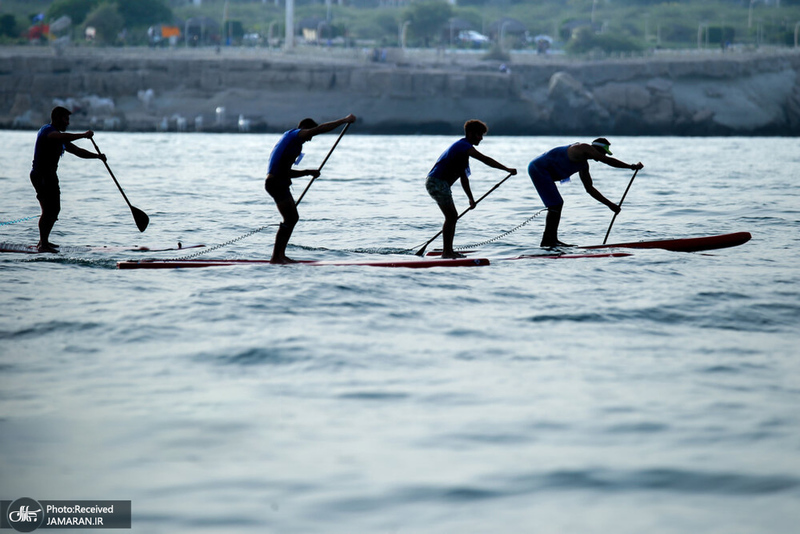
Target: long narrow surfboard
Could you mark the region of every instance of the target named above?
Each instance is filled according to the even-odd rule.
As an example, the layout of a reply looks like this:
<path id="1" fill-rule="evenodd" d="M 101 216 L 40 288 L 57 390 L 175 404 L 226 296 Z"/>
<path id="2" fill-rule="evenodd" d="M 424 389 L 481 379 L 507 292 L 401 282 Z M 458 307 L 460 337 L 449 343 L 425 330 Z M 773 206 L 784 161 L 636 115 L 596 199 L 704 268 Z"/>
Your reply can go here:
<path id="1" fill-rule="evenodd" d="M 599 253 L 565 254 L 548 254 L 526 255 L 493 259 L 485 258 L 429 259 L 400 259 L 367 261 L 359 260 L 303 261 L 290 265 L 305 266 L 359 266 L 409 268 L 460 267 L 487 266 L 493 262 L 515 260 L 603 258 L 631 256 L 631 253 L 615 252 Z M 118 269 L 166 269 L 253 265 L 262 265 L 273 266 L 268 260 L 222 259 L 150 260 L 138 260 L 122 261 L 117 263 Z"/>
<path id="2" fill-rule="evenodd" d="M 693 252 L 711 250 L 739 246 L 749 241 L 752 237 L 749 232 L 738 232 L 736 233 L 724 234 L 692 238 L 686 238 L 632 242 L 587 246 L 573 247 L 579 249 L 600 249 L 623 248 L 646 249 L 662 249 L 681 252 Z M 441 256 L 441 250 L 435 250 L 427 253 L 427 256 Z M 476 251 L 459 251 L 465 254 L 472 254 Z"/>
<path id="3" fill-rule="evenodd" d="M 686 252 L 693 252 L 711 250 L 739 246 L 749 241 L 752 237 L 749 232 L 739 232 L 727 234 L 692 238 L 644 241 L 636 242 L 609 244 L 589 246 L 582 246 L 577 248 L 586 249 L 630 248 L 639 249 L 663 249 L 671 251 Z"/>
<path id="4" fill-rule="evenodd" d="M 58 248 L 59 253 L 75 253 L 98 252 L 151 252 L 174 251 L 204 247 L 204 244 L 184 245 L 178 242 L 177 246 L 152 248 L 143 246 L 62 246 Z M 0 252 L 7 253 L 42 254 L 52 254 L 54 253 L 40 252 L 35 245 L 29 245 L 9 243 L 0 243 Z"/>
<path id="5" fill-rule="evenodd" d="M 610 252 L 606 253 L 602 253 L 592 254 L 588 253 L 582 254 L 535 254 L 501 258 L 495 261 L 527 260 L 540 259 L 577 259 L 600 258 L 615 258 L 632 256 L 632 253 L 618 252 Z"/>
<path id="6" fill-rule="evenodd" d="M 418 259 L 407 259 L 365 261 L 361 260 L 351 260 L 302 261 L 288 265 L 307 266 L 361 266 L 384 267 L 423 268 L 442 267 L 468 267 L 489 265 L 489 259 L 482 258 L 436 259 L 432 260 Z M 119 269 L 157 269 L 194 268 L 224 266 L 261 265 L 273 266 L 268 260 L 228 259 L 196 259 L 174 260 L 147 260 L 120 261 L 116 264 Z"/>

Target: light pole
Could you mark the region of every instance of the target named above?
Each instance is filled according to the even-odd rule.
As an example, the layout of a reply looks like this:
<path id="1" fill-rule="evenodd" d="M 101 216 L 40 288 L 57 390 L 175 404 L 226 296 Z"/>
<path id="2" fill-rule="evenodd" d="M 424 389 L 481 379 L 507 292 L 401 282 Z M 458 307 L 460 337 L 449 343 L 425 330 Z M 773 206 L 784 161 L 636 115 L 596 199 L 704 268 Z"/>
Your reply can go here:
<path id="1" fill-rule="evenodd" d="M 399 43 L 402 49 L 406 49 L 406 39 L 407 29 L 411 22 L 412 21 L 405 21 L 400 28 L 399 33 Z"/>
<path id="2" fill-rule="evenodd" d="M 698 50 L 702 48 L 702 41 L 704 29 L 705 30 L 706 37 L 706 41 L 708 38 L 708 24 L 706 23 L 700 23 L 698 27 L 698 35 L 697 39 L 698 43 Z"/>
<path id="3" fill-rule="evenodd" d="M 321 44 L 321 42 L 322 28 L 327 25 L 327 22 L 323 21 L 322 21 L 318 24 L 317 31 L 317 36 L 316 34 L 317 40 L 317 45 Z"/>
<path id="4" fill-rule="evenodd" d="M 285 49 L 290 50 L 294 49 L 294 0 L 286 0 L 286 6 L 285 21 L 286 25 L 285 34 Z"/>
<path id="5" fill-rule="evenodd" d="M 453 46 L 453 36 L 454 22 L 452 18 L 449 22 L 449 43 L 451 49 Z"/>
<path id="6" fill-rule="evenodd" d="M 798 46 L 798 33 L 800 30 L 800 22 L 799 22 L 795 24 L 794 35 L 794 45 L 796 49 Z"/>
<path id="7" fill-rule="evenodd" d="M 510 25 L 510 21 L 506 20 L 501 24 L 499 41 L 499 45 L 501 50 L 504 50 L 505 26 L 506 27 L 509 23 Z"/>
<path id="8" fill-rule="evenodd" d="M 268 48 L 271 48 L 271 44 L 273 39 L 273 28 L 277 23 L 277 21 L 271 21 L 269 25 L 268 32 Z"/>

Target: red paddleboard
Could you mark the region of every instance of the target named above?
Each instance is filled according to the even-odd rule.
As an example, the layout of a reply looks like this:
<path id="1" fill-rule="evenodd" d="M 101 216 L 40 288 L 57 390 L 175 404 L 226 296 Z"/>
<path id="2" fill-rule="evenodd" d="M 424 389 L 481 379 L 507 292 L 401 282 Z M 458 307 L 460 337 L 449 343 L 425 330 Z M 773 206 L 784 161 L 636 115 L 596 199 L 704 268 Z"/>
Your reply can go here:
<path id="1" fill-rule="evenodd" d="M 75 253 L 98 252 L 152 252 L 173 251 L 203 247 L 206 246 L 202 244 L 190 245 L 183 245 L 180 243 L 173 247 L 153 248 L 141 246 L 62 246 L 58 248 L 58 253 Z M 9 243 L 0 243 L 0 252 L 34 254 L 54 254 L 46 252 L 40 252 L 35 245 L 29 245 Z"/>
<path id="2" fill-rule="evenodd" d="M 689 252 L 704 251 L 737 246 L 745 243 L 751 239 L 751 234 L 748 232 L 737 232 L 728 234 L 691 238 L 646 241 L 588 246 L 583 246 L 578 248 L 587 249 L 624 248 L 649 249 L 663 249 L 672 251 Z"/>
<path id="3" fill-rule="evenodd" d="M 692 238 L 685 238 L 662 240 L 643 241 L 635 242 L 573 247 L 578 249 L 634 248 L 639 249 L 663 249 L 672 251 L 691 252 L 710 250 L 737 246 L 745 243 L 751 239 L 751 234 L 747 231 L 727 234 Z M 427 253 L 427 256 L 441 256 L 441 250 L 435 250 Z M 476 251 L 458 251 L 470 255 Z M 572 247 L 562 247 L 567 250 Z"/>
<path id="4" fill-rule="evenodd" d="M 438 259 L 434 260 L 414 259 L 379 260 L 369 261 L 357 260 L 303 261 L 287 264 L 289 266 L 355 266 L 388 267 L 419 268 L 446 267 L 468 267 L 489 265 L 489 260 L 485 258 L 461 258 L 457 259 Z M 259 265 L 274 266 L 267 260 L 227 259 L 187 259 L 183 260 L 140 260 L 122 261 L 117 263 L 118 269 L 158 269 L 191 268 L 246 265 Z"/>
<path id="5" fill-rule="evenodd" d="M 357 266 L 413 268 L 452 267 L 461 267 L 484 266 L 496 261 L 536 259 L 569 259 L 592 258 L 625 257 L 633 254 L 620 252 L 607 252 L 605 253 L 524 255 L 513 257 L 499 258 L 492 260 L 485 258 L 429 259 L 399 259 L 366 261 L 358 260 L 303 261 L 287 265 L 308 266 Z M 119 269 L 166 269 L 248 265 L 259 265 L 274 266 L 267 260 L 227 259 L 206 259 L 162 260 L 149 259 L 139 260 L 121 261 L 116 264 Z"/>
<path id="6" fill-rule="evenodd" d="M 615 252 L 617 253 L 581 254 L 545 254 L 523 255 L 514 257 L 502 258 L 500 259 L 504 261 L 515 260 L 546 259 L 575 259 L 594 258 L 625 257 L 632 256 L 632 253 Z"/>

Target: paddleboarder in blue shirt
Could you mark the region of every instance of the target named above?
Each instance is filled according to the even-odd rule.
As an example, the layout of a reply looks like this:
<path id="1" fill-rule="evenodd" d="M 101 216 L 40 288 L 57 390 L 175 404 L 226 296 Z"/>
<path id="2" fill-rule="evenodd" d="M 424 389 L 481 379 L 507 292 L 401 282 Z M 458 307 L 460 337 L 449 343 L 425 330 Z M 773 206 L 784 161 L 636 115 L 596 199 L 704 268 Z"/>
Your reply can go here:
<path id="1" fill-rule="evenodd" d="M 451 187 L 459 179 L 469 201 L 470 209 L 474 209 L 476 204 L 470 187 L 469 178 L 470 173 L 469 162 L 470 157 L 474 158 L 488 166 L 505 171 L 513 175 L 517 173 L 516 169 L 507 167 L 493 159 L 480 153 L 475 147 L 480 144 L 484 136 L 488 131 L 486 124 L 481 121 L 473 119 L 468 121 L 464 124 L 465 137 L 451 145 L 438 159 L 426 178 L 426 188 L 429 194 L 437 203 L 444 215 L 445 219 L 442 229 L 443 243 L 442 258 L 462 258 L 466 256 L 454 251 L 453 242 L 458 214 L 452 196 Z"/>
<path id="2" fill-rule="evenodd" d="M 49 242 L 50 233 L 60 213 L 60 190 L 57 170 L 60 159 L 65 151 L 84 159 L 99 159 L 106 161 L 105 155 L 85 150 L 74 145 L 72 141 L 92 138 L 94 132 L 90 130 L 82 133 L 65 133 L 70 121 L 71 111 L 58 105 L 51 112 L 51 122 L 40 129 L 37 135 L 30 179 L 35 190 L 41 207 L 41 215 L 38 223 L 40 236 L 37 247 L 40 252 L 58 253 L 58 245 Z"/>
<path id="3" fill-rule="evenodd" d="M 587 193 L 616 213 L 620 211 L 620 207 L 606 198 L 594 187 L 589 169 L 589 160 L 599 161 L 612 167 L 635 170 L 643 168 L 643 163 L 627 164 L 611 156 L 610 143 L 606 138 L 596 138 L 591 144 L 579 143 L 554 148 L 531 161 L 528 167 L 528 172 L 539 195 L 548 210 L 541 247 L 571 246 L 558 240 L 558 229 L 563 205 L 563 201 L 555 182 L 565 182 L 577 172 Z"/>
<path id="4" fill-rule="evenodd" d="M 317 135 L 329 132 L 343 124 L 355 122 L 356 118 L 352 113 L 343 118 L 318 125 L 313 119 L 307 118 L 300 121 L 297 128 L 285 132 L 273 149 L 270 157 L 265 186 L 266 191 L 275 201 L 283 220 L 280 224 L 276 235 L 271 262 L 281 264 L 296 262 L 285 255 L 285 251 L 294 228 L 298 221 L 299 217 L 295 202 L 290 190 L 292 178 L 304 176 L 318 177 L 320 173 L 318 169 L 292 169 L 293 165 L 298 164 L 302 158 L 302 145 Z"/>

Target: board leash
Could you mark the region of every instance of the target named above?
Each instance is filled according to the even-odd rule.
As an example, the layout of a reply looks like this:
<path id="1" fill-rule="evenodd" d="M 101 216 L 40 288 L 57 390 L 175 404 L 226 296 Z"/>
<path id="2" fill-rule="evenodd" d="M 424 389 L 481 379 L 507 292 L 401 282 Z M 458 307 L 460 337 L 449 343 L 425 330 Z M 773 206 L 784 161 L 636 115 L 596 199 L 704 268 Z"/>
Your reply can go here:
<path id="1" fill-rule="evenodd" d="M 179 261 L 191 259 L 219 249 L 244 239 L 262 231 L 269 227 L 279 225 L 276 223 L 272 223 L 260 227 L 242 235 L 227 241 L 188 255 L 171 259 L 170 261 Z"/>
<path id="2" fill-rule="evenodd" d="M 275 223 L 271 223 L 260 227 L 242 235 L 227 241 L 184 256 L 173 258 L 169 261 L 181 261 L 195 258 L 219 249 L 249 237 L 264 230 L 269 227 L 278 225 Z M 462 250 L 484 246 L 501 239 L 520 229 L 544 212 L 548 208 L 544 208 L 539 211 L 515 227 L 492 238 L 479 243 L 459 247 L 455 250 Z M 353 252 L 368 252 L 374 250 L 382 250 L 381 249 L 360 249 Z M 420 247 L 418 246 L 401 251 L 404 252 L 410 252 L 415 250 Z"/>
<path id="3" fill-rule="evenodd" d="M 537 212 L 526 220 L 514 228 L 503 233 L 493 238 L 477 243 L 463 246 L 455 247 L 454 250 L 467 250 L 484 246 L 492 243 L 503 238 L 520 229 L 544 212 L 547 211 L 547 207 Z"/>
<path id="4" fill-rule="evenodd" d="M 38 215 L 33 215 L 35 216 L 31 216 L 18 219 L 10 221 L 2 222 L 0 222 L 0 226 L 13 224 L 21 222 L 39 217 Z"/>
<path id="5" fill-rule="evenodd" d="M 520 229 L 525 226 L 542 213 L 548 210 L 544 207 L 526 220 L 510 230 L 504 232 L 492 238 L 479 243 L 455 247 L 454 250 L 467 250 L 487 245 L 503 238 Z M 417 250 L 423 244 L 421 244 L 412 248 L 403 250 L 402 252 L 409 252 Z"/>

